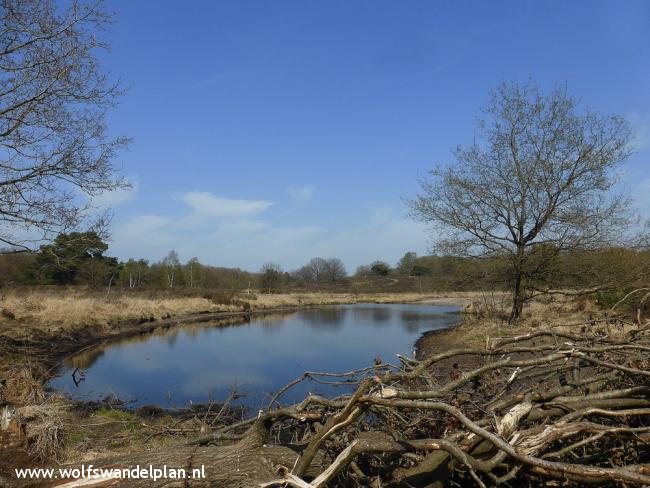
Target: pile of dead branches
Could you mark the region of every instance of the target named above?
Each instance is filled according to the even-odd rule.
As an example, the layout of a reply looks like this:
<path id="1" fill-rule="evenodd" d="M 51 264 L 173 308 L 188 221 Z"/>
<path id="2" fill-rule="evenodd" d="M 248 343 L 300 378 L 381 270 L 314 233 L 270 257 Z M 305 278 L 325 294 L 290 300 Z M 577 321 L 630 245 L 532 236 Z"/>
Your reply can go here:
<path id="1" fill-rule="evenodd" d="M 325 486 L 545 486 L 551 478 L 579 486 L 588 483 L 617 486 L 650 486 L 650 327 L 631 327 L 619 320 L 607 319 L 607 324 L 588 323 L 571 327 L 572 333 L 555 328 L 517 336 L 486 340 L 486 348 L 451 350 L 419 361 L 401 357 L 398 365 L 383 363 L 345 374 L 307 373 L 273 396 L 270 407 L 253 420 L 231 425 L 192 444 L 204 446 L 218 440 L 239 440 L 239 448 L 259 442 L 292 447 L 296 454 L 293 464 L 277 466 L 277 478 L 260 486 L 320 487 Z M 356 383 L 353 393 L 331 399 L 310 395 L 299 404 L 286 407 L 280 405 L 283 395 L 294 385 L 309 378 L 328 383 Z"/>
<path id="2" fill-rule="evenodd" d="M 540 330 L 518 336 L 487 338 L 485 347 L 450 350 L 419 361 L 399 356 L 399 365 L 380 362 L 360 370 L 341 374 L 308 372 L 273 395 L 267 408 L 247 420 L 230 419 L 220 426 L 210 422 L 210 428 L 185 444 L 93 461 L 96 466 L 131 467 L 152 464 L 186 468 L 205 465 L 206 478 L 191 481 L 190 486 L 277 487 L 335 487 L 556 486 L 581 486 L 592 483 L 602 486 L 650 486 L 650 327 L 608 315 L 604 319 Z M 332 399 L 311 394 L 298 404 L 282 405 L 292 387 L 304 381 L 344 385 L 348 393 Z M 150 486 L 145 479 L 108 480 L 125 487 Z M 60 487 L 78 486 L 76 479 Z"/>

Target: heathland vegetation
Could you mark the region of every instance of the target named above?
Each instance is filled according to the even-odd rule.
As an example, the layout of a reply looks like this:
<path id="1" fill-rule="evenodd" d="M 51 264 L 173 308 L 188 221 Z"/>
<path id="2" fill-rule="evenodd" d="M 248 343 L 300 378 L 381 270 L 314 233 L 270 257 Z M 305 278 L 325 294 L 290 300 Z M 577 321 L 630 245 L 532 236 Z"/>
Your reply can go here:
<path id="1" fill-rule="evenodd" d="M 142 298 L 154 292 L 160 296 L 191 297 L 224 297 L 245 294 L 312 293 L 317 292 L 340 293 L 431 293 L 461 291 L 490 291 L 507 292 L 512 289 L 513 279 L 510 257 L 500 255 L 475 257 L 444 255 L 419 256 L 409 251 L 394 265 L 379 261 L 358 267 L 353 274 L 348 274 L 340 258 L 315 258 L 296 270 L 283 270 L 279 264 L 267 263 L 257 272 L 207 265 L 194 258 L 182 263 L 174 250 L 161 260 L 153 262 L 143 259 L 120 260 L 109 256 L 108 245 L 93 231 L 62 234 L 35 252 L 6 252 L 0 255 L 0 285 L 8 294 L 10 290 L 46 290 L 55 294 L 58 287 L 109 297 L 116 292 Z M 650 252 L 643 246 L 628 247 L 610 245 L 592 249 L 560 250 L 541 245 L 528 254 L 522 273 L 526 288 L 522 296 L 527 301 L 549 294 L 563 294 L 590 297 L 603 306 L 613 303 L 631 290 L 642 286 L 650 273 Z M 11 312 L 9 304 L 5 304 L 6 311 Z"/>

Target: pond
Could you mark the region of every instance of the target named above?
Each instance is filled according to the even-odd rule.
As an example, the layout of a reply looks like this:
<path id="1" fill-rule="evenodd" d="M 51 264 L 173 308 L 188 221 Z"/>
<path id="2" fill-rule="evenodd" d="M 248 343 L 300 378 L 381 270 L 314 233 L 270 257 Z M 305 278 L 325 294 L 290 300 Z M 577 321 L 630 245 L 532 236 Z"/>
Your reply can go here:
<path id="1" fill-rule="evenodd" d="M 458 322 L 459 307 L 416 304 L 355 304 L 301 310 L 291 313 L 253 316 L 249 319 L 238 319 L 177 326 L 103 344 L 67 359 L 48 386 L 79 400 L 99 400 L 112 395 L 135 407 L 145 404 L 156 404 L 166 408 L 180 408 L 209 401 L 224 401 L 233 391 L 242 396 L 236 402 L 252 408 L 260 408 L 267 405 L 271 394 L 306 371 L 345 372 L 372 365 L 375 359 L 396 363 L 395 353 L 412 357 L 415 342 L 425 331 L 449 327 Z M 308 392 L 331 396 L 345 392 L 340 388 L 308 380 L 294 388 L 283 398 L 283 402 L 298 401 Z"/>

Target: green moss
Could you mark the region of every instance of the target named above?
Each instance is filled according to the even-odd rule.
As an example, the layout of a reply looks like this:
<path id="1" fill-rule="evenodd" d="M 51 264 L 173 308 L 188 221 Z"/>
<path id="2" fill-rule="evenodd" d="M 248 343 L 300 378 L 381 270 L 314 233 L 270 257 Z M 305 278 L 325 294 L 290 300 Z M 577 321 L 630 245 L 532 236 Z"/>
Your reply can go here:
<path id="1" fill-rule="evenodd" d="M 66 438 L 67 443 L 73 445 L 78 444 L 82 442 L 87 438 L 89 437 L 89 433 L 85 431 L 73 431 L 67 433 Z"/>
<path id="2" fill-rule="evenodd" d="M 95 415 L 101 417 L 115 421 L 123 422 L 122 429 L 124 431 L 135 431 L 143 428 L 140 421 L 134 413 L 128 411 L 108 409 L 109 408 L 104 408 L 95 412 Z"/>
<path id="3" fill-rule="evenodd" d="M 128 423 L 130 424 L 125 424 L 125 430 L 132 431 L 136 431 L 141 429 L 145 427 L 139 423 Z"/>
<path id="4" fill-rule="evenodd" d="M 29 362 L 28 361 L 28 357 L 23 354 L 12 352 L 8 352 L 2 351 L 2 354 L 0 354 L 0 364 L 6 364 L 17 365 Z"/>
<path id="5" fill-rule="evenodd" d="M 107 447 L 110 449 L 115 449 L 124 447 L 129 443 L 127 440 L 123 440 L 121 441 L 113 442 L 109 443 Z"/>

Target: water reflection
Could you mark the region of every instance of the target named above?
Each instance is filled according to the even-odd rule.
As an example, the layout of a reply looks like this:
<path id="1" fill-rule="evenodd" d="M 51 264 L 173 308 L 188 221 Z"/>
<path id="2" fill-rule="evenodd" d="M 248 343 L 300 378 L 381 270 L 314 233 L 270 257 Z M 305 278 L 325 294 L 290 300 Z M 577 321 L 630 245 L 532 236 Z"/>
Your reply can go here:
<path id="1" fill-rule="evenodd" d="M 300 318 L 311 327 L 315 329 L 341 329 L 344 324 L 348 309 L 344 307 L 326 307 L 322 308 L 303 310 L 300 313 Z"/>
<path id="2" fill-rule="evenodd" d="M 82 352 L 72 357 L 65 362 L 69 364 L 75 368 L 84 369 L 88 368 L 104 354 L 104 350 L 106 346 L 99 346 Z"/>
<path id="3" fill-rule="evenodd" d="M 402 310 L 400 313 L 400 317 L 403 328 L 407 331 L 413 333 L 430 329 L 429 324 L 438 320 L 445 320 L 445 316 L 438 313 L 433 313 L 425 311 L 413 310 Z"/>
<path id="4" fill-rule="evenodd" d="M 135 399 L 135 406 L 147 403 L 156 403 L 166 407 L 184 406 L 189 402 L 204 402 L 210 399 L 223 400 L 234 390 L 246 395 L 240 402 L 256 408 L 265 404 L 269 395 L 307 370 L 338 372 L 348 371 L 369 365 L 377 355 L 390 362 L 396 353 L 410 355 L 414 343 L 425 330 L 447 327 L 457 322 L 459 318 L 447 312 L 457 311 L 457 307 L 439 307 L 420 305 L 389 305 L 359 304 L 306 310 L 292 313 L 255 316 L 251 320 L 241 317 L 206 323 L 181 325 L 165 329 L 161 328 L 135 337 L 123 338 L 85 351 L 69 359 L 61 371 L 61 375 L 50 382 L 50 386 L 78 398 L 97 399 L 113 394 L 122 399 Z M 309 391 L 321 394 L 341 393 L 332 387 L 306 382 L 288 395 L 285 401 L 296 401 Z M 76 386 L 71 374 L 76 368 L 85 373 L 85 380 Z"/>
<path id="5" fill-rule="evenodd" d="M 274 313 L 261 316 L 256 319 L 256 323 L 260 325 L 264 331 L 270 334 L 274 334 L 280 332 L 284 324 L 286 319 L 296 314 L 296 312 L 285 312 L 281 313 Z"/>
<path id="6" fill-rule="evenodd" d="M 389 306 L 384 306 L 362 305 L 353 309 L 355 317 L 359 322 L 374 326 L 380 326 L 385 325 L 385 323 L 391 320 L 393 309 Z"/>
<path id="7" fill-rule="evenodd" d="M 162 339 L 169 345 L 173 346 L 179 334 L 183 334 L 194 339 L 200 338 L 201 335 L 208 333 L 211 328 L 226 328 L 240 325 L 251 321 L 248 317 L 242 316 L 205 322 L 185 324 L 174 326 L 169 326 L 161 327 L 132 336 L 117 338 L 85 350 L 65 360 L 65 364 L 80 369 L 87 369 L 96 361 L 104 355 L 104 351 L 117 346 L 148 342 L 152 338 L 157 337 Z M 278 317 L 274 320 L 279 321 L 286 317 L 286 314 L 273 314 Z M 263 317 L 266 322 L 272 315 L 270 314 Z"/>

